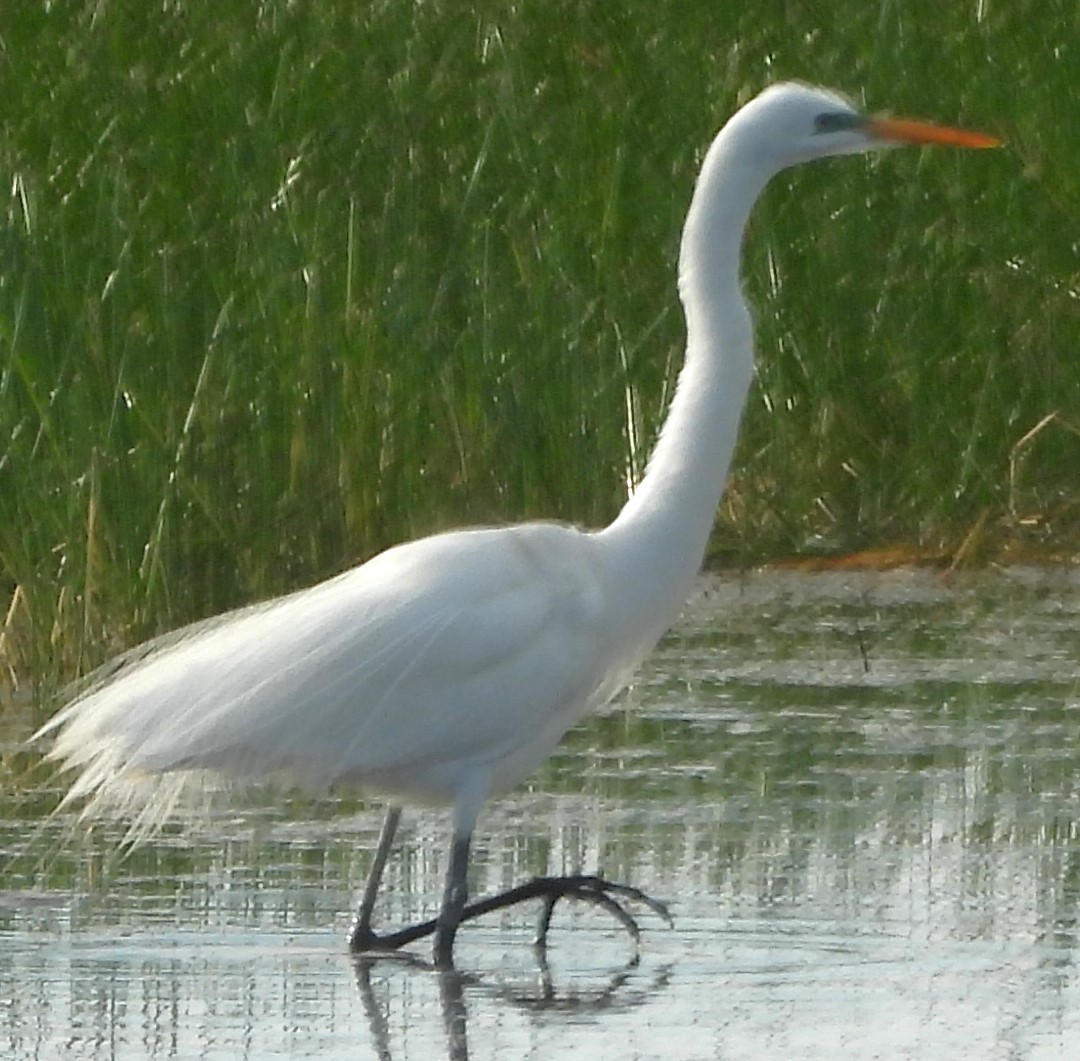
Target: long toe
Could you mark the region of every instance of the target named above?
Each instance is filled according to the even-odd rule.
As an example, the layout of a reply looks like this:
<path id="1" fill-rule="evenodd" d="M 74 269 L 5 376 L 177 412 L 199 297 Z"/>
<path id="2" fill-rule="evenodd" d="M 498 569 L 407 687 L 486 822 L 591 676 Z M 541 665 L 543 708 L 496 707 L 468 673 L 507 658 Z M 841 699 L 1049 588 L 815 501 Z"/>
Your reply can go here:
<path id="1" fill-rule="evenodd" d="M 569 898 L 599 906 L 608 911 L 626 930 L 637 946 L 640 939 L 640 927 L 625 905 L 625 901 L 639 902 L 662 918 L 673 928 L 673 923 L 668 907 L 635 887 L 609 881 L 597 875 L 574 875 L 563 877 L 536 878 L 531 884 L 532 895 L 543 896 L 544 901 L 539 920 L 535 945 L 545 946 L 554 906 L 561 898 Z"/>

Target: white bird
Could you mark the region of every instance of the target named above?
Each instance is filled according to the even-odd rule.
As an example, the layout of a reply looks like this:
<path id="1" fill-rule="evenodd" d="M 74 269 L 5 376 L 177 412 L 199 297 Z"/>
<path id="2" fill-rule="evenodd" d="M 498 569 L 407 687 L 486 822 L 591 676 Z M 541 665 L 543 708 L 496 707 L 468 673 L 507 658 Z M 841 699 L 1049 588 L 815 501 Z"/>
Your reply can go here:
<path id="1" fill-rule="evenodd" d="M 596 532 L 545 522 L 444 533 L 391 548 L 366 563 L 311 588 L 202 623 L 138 649 L 66 707 L 37 734 L 58 733 L 49 756 L 80 772 L 66 800 L 86 799 L 84 814 L 119 811 L 135 816 L 135 831 L 159 827 L 185 783 L 199 787 L 209 770 L 231 781 L 276 773 L 315 789 L 351 782 L 389 798 L 389 809 L 350 941 L 353 950 L 392 947 L 433 931 L 435 964 L 450 966 L 455 933 L 463 919 L 533 894 L 545 898 L 541 941 L 555 900 L 567 893 L 610 908 L 636 935 L 636 926 L 613 896 L 638 898 L 667 913 L 640 892 L 593 877 L 542 878 L 491 900 L 467 906 L 466 870 L 471 836 L 484 801 L 508 791 L 548 757 L 567 730 L 587 712 L 610 701 L 676 618 L 699 571 L 730 462 L 753 371 L 751 317 L 739 286 L 739 247 L 752 206 L 770 178 L 787 167 L 815 159 L 907 143 L 989 147 L 993 137 L 921 123 L 870 118 L 833 92 L 797 84 L 778 84 L 763 91 L 729 120 L 706 153 L 682 235 L 678 280 L 688 330 L 685 361 L 663 430 L 641 483 L 611 525 Z M 380 938 L 371 930 L 371 916 L 382 871 L 404 803 L 438 803 L 452 807 L 452 842 L 441 908 L 435 921 Z"/>

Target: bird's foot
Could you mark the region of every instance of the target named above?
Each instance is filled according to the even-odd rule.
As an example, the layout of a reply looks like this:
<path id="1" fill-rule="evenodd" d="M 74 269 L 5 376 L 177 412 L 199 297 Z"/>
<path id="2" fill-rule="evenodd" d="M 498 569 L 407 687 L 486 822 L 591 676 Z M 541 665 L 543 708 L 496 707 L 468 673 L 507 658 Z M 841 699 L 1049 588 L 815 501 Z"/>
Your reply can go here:
<path id="1" fill-rule="evenodd" d="M 415 940 L 431 934 L 436 930 L 436 920 L 432 920 L 382 935 L 377 934 L 370 926 L 357 919 L 351 928 L 348 940 L 349 951 L 353 954 L 392 952 Z"/>
<path id="2" fill-rule="evenodd" d="M 666 905 L 634 887 L 609 881 L 597 875 L 569 875 L 534 878 L 505 892 L 479 900 L 465 907 L 461 920 L 465 921 L 527 900 L 538 899 L 543 900 L 535 944 L 544 947 L 554 907 L 560 899 L 569 898 L 597 905 L 611 913 L 629 933 L 636 945 L 640 938 L 640 930 L 635 919 L 626 908 L 626 901 L 641 903 L 673 927 L 673 922 Z"/>
<path id="3" fill-rule="evenodd" d="M 593 904 L 609 912 L 626 930 L 636 945 L 640 939 L 640 929 L 636 920 L 626 908 L 626 901 L 642 904 L 673 927 L 673 921 L 666 905 L 635 887 L 610 881 L 597 875 L 571 875 L 560 877 L 539 877 L 521 887 L 530 888 L 532 894 L 543 899 L 534 946 L 544 948 L 555 904 L 561 899 L 568 898 Z"/>
<path id="4" fill-rule="evenodd" d="M 369 925 L 364 925 L 356 921 L 350 929 L 348 944 L 350 952 L 356 954 L 394 949 L 387 946 L 383 938 L 377 935 Z"/>
<path id="5" fill-rule="evenodd" d="M 571 875 L 567 876 L 538 877 L 498 895 L 486 897 L 464 907 L 458 923 L 464 923 L 487 913 L 533 899 L 543 900 L 534 945 L 544 948 L 554 908 L 558 901 L 565 898 L 591 903 L 608 911 L 627 931 L 636 945 L 640 939 L 640 930 L 636 920 L 626 908 L 626 903 L 640 903 L 663 919 L 672 928 L 673 922 L 666 904 L 649 896 L 638 888 L 609 881 L 597 875 Z M 394 951 L 407 944 L 436 932 L 439 921 L 433 919 L 380 936 L 358 918 L 352 927 L 349 938 L 349 949 L 353 954 Z"/>

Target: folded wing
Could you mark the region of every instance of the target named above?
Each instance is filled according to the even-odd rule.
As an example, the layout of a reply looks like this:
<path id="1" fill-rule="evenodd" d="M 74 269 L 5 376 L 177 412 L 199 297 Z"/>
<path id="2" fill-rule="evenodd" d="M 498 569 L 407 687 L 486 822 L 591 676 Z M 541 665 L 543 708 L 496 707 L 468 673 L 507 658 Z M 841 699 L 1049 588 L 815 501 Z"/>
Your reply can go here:
<path id="1" fill-rule="evenodd" d="M 153 644 L 70 704 L 42 732 L 60 730 L 51 756 L 82 772 L 68 798 L 90 797 L 90 811 L 132 800 L 132 781 L 150 774 L 212 770 L 233 780 L 283 771 L 307 787 L 324 788 L 342 780 L 366 784 L 405 799 L 451 802 L 464 776 L 487 769 L 492 791 L 508 788 L 546 757 L 568 727 L 589 707 L 618 689 L 603 648 L 602 585 L 592 536 L 550 523 L 443 534 L 389 550 L 360 567 L 299 593 L 221 617 Z M 166 813 L 166 785 L 150 814 L 153 825 Z"/>

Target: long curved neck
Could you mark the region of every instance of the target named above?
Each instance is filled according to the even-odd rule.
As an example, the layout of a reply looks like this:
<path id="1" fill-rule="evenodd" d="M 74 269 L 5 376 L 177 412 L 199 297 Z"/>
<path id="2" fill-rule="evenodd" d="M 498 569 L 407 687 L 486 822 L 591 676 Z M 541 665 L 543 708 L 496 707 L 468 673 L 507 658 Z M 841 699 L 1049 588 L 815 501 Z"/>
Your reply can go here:
<path id="1" fill-rule="evenodd" d="M 644 635 L 647 614 L 654 615 L 661 630 L 647 632 L 656 638 L 675 619 L 699 570 L 736 443 L 739 423 L 753 373 L 752 326 L 739 281 L 740 246 L 749 214 L 769 175 L 747 164 L 735 149 L 735 137 L 721 131 L 706 156 L 683 232 L 679 264 L 679 289 L 686 316 L 687 343 L 685 360 L 663 429 L 642 481 L 613 523 L 598 535 L 607 545 L 622 607 L 637 615 Z"/>

